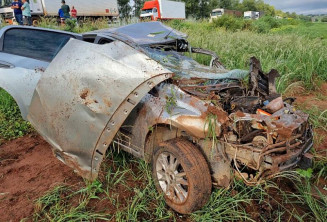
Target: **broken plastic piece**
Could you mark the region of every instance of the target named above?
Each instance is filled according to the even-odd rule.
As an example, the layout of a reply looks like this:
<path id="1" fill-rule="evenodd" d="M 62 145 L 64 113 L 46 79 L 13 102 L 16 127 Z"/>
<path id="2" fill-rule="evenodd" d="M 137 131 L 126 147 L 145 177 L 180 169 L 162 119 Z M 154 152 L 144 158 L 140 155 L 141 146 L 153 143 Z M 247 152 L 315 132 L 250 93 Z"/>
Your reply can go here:
<path id="1" fill-rule="evenodd" d="M 266 115 L 266 116 L 270 116 L 273 115 L 263 110 L 259 109 L 257 109 L 257 114 Z"/>

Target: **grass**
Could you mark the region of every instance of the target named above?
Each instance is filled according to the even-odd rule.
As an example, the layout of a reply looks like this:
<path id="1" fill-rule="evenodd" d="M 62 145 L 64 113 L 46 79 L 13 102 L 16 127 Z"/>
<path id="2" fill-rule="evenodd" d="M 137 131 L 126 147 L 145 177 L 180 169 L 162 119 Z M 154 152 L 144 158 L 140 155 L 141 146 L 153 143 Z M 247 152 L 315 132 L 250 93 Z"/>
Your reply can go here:
<path id="1" fill-rule="evenodd" d="M 99 180 L 78 187 L 63 185 L 58 186 L 36 201 L 35 212 L 33 216 L 33 221 L 80 221 L 91 220 L 138 221 L 221 221 L 285 221 L 285 217 L 291 221 L 326 221 L 327 217 L 326 198 L 313 183 L 313 177 L 307 177 L 297 172 L 286 172 L 279 175 L 272 181 L 268 181 L 263 184 L 248 188 L 242 181 L 236 179 L 229 189 L 215 189 L 212 194 L 207 205 L 200 210 L 188 216 L 183 216 L 178 214 L 166 207 L 162 196 L 158 194 L 153 183 L 149 166 L 126 153 L 118 153 L 111 150 L 107 155 Z M 292 190 L 284 190 L 284 186 L 279 180 L 289 182 L 296 192 Z M 102 202 L 102 205 L 96 204 Z"/>
<path id="2" fill-rule="evenodd" d="M 252 187 L 246 186 L 243 182 L 236 179 L 229 189 L 217 189 L 212 193 L 209 203 L 202 209 L 189 216 L 180 216 L 167 207 L 162 196 L 155 189 L 149 167 L 145 162 L 136 159 L 125 153 L 114 152 L 112 148 L 108 153 L 101 170 L 98 180 L 92 183 L 87 182 L 73 185 L 66 184 L 60 185 L 49 191 L 35 202 L 35 214 L 25 220 L 42 221 L 94 221 L 98 220 L 125 221 L 186 221 L 327 221 L 326 197 L 319 186 L 319 181 L 327 179 L 327 160 L 325 156 L 314 153 L 316 161 L 311 172 L 286 172 L 279 175 L 271 181 Z M 169 25 L 188 34 L 190 43 L 196 47 L 206 48 L 215 51 L 228 68 L 235 68 L 248 69 L 248 61 L 251 56 L 255 56 L 261 59 L 264 70 L 267 71 L 272 68 L 277 68 L 282 75 L 278 81 L 278 90 L 282 93 L 291 83 L 302 81 L 307 90 L 315 89 L 319 84 L 311 83 L 327 81 L 327 60 L 325 36 L 325 23 L 306 27 L 296 26 L 289 29 L 277 30 L 264 34 L 260 34 L 247 31 L 230 32 L 216 28 L 212 28 L 209 23 L 199 22 L 170 22 Z M 21 119 L 18 107 L 15 102 L 4 90 L 0 89 L 0 145 L 3 141 L 24 135 L 32 130 L 29 123 Z M 77 32 L 85 32 L 108 26 L 105 20 L 90 21 L 78 26 L 69 25 L 58 27 L 55 20 L 44 19 L 39 23 L 41 27 L 53 28 Z M 311 114 L 311 121 L 316 129 L 326 130 L 327 112 L 313 108 L 305 111 Z M 202 63 L 207 64 L 210 58 L 203 56 L 193 55 L 195 59 Z M 321 100 L 326 99 L 324 95 L 317 95 Z M 173 101 L 169 105 L 174 105 Z"/>
<path id="3" fill-rule="evenodd" d="M 302 23 L 302 24 L 295 26 L 290 26 L 283 28 L 278 28 L 271 31 L 280 34 L 294 34 L 294 33 L 298 35 L 307 37 L 311 39 L 313 39 L 317 38 L 321 40 L 324 40 L 326 44 L 327 42 L 327 24 L 325 23 Z"/>
<path id="4" fill-rule="evenodd" d="M 176 220 L 176 214 L 172 211 L 166 208 L 163 197 L 156 192 L 149 167 L 145 162 L 137 160 L 125 153 L 114 152 L 113 148 L 107 155 L 105 162 L 108 164 L 103 165 L 102 174 L 99 179 L 92 183 L 86 182 L 86 186 L 62 186 L 58 186 L 36 201 L 36 205 L 35 212 L 33 216 L 33 221 L 78 221 L 103 220 L 128 221 L 137 221 L 144 219 L 149 221 L 170 219 Z M 100 205 L 94 204 L 103 202 Z"/>
<path id="5" fill-rule="evenodd" d="M 16 103 L 8 93 L 4 90 L 0 88 L 0 141 L 0 145 L 6 140 L 17 138 L 26 134 L 32 131 L 32 128 L 29 122 L 23 120 L 21 117 L 20 111 Z"/>
<path id="6" fill-rule="evenodd" d="M 214 51 L 219 55 L 223 64 L 230 69 L 236 69 L 234 68 L 249 70 L 249 58 L 255 56 L 260 60 L 263 68 L 266 72 L 274 68 L 280 72 L 281 76 L 277 81 L 277 88 L 279 92 L 283 92 L 289 84 L 302 80 L 306 88 L 310 90 L 316 85 L 311 83 L 318 81 L 327 81 L 327 74 L 326 70 L 327 64 L 327 45 L 321 39 L 304 36 L 300 36 L 295 33 L 285 34 L 277 34 L 273 33 L 261 34 L 249 31 L 242 31 L 230 32 L 217 28 L 213 28 L 209 23 L 203 22 L 183 22 L 175 21 L 170 23 L 171 26 L 179 30 L 188 34 L 190 44 L 195 47 L 200 47 Z M 196 54 L 192 56 L 198 61 L 205 64 L 209 64 L 210 58 L 206 56 Z"/>
<path id="7" fill-rule="evenodd" d="M 321 111 L 317 106 L 313 106 L 309 109 L 305 108 L 301 109 L 310 115 L 310 121 L 315 128 L 317 129 L 321 129 L 325 131 L 327 131 L 327 110 Z"/>

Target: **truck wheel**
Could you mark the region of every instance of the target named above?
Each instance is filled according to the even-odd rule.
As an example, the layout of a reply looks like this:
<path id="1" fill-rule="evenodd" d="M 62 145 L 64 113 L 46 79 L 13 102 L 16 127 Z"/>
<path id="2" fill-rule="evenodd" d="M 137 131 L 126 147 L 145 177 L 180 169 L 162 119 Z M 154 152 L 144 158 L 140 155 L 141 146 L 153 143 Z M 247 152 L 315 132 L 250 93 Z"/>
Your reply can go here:
<path id="1" fill-rule="evenodd" d="M 37 27 L 39 24 L 39 20 L 37 19 L 33 19 L 32 21 L 32 25 L 35 27 Z"/>
<path id="2" fill-rule="evenodd" d="M 210 172 L 208 165 L 204 157 L 198 148 L 190 142 L 183 139 L 171 139 L 173 140 L 166 141 L 159 144 L 159 147 L 155 148 L 152 163 L 152 174 L 157 190 L 161 193 L 163 193 L 167 204 L 174 210 L 182 214 L 188 214 L 203 207 L 209 199 L 211 192 L 212 184 Z"/>

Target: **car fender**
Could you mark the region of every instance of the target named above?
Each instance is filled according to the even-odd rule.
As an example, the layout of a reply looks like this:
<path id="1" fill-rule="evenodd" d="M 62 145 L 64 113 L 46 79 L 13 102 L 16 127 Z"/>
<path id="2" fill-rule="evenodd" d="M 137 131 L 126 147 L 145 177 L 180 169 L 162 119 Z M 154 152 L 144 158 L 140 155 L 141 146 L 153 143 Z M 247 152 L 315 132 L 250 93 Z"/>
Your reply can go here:
<path id="1" fill-rule="evenodd" d="M 16 102 L 21 112 L 23 119 L 27 120 L 27 116 L 29 107 L 37 84 L 41 76 L 41 71 L 32 69 L 33 70 L 20 67 L 9 67 L 7 68 L 0 68 L 0 87 L 7 91 L 13 98 Z"/>
<path id="2" fill-rule="evenodd" d="M 122 42 L 117 41 L 104 45 L 97 45 L 77 40 L 71 39 L 52 61 L 38 83 L 32 101 L 28 115 L 28 119 L 38 132 L 53 146 L 55 155 L 61 160 L 73 168 L 82 176 L 93 181 L 97 177 L 100 165 L 107 149 L 115 135 L 131 111 L 146 94 L 155 86 L 161 82 L 172 77 L 172 73 L 150 58 Z"/>

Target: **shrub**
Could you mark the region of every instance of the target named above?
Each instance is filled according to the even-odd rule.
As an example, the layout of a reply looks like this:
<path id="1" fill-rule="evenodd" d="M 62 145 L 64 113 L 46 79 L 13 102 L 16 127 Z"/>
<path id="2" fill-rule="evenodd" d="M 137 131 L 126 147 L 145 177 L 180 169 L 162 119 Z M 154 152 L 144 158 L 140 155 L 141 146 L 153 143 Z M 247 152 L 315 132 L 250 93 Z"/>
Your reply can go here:
<path id="1" fill-rule="evenodd" d="M 327 16 L 326 16 L 322 18 L 321 21 L 322 22 L 327 22 Z"/>
<path id="2" fill-rule="evenodd" d="M 66 24 L 65 28 L 64 30 L 66 31 L 73 32 L 76 25 L 76 20 L 68 19 L 67 18 L 65 22 Z"/>
<path id="3" fill-rule="evenodd" d="M 260 19 L 253 22 L 253 26 L 252 29 L 253 31 L 257 31 L 259 33 L 268 33 L 271 29 L 275 29 L 280 27 L 283 25 L 281 20 L 274 18 L 270 16 L 264 16 L 264 17 Z"/>
<path id="4" fill-rule="evenodd" d="M 244 21 L 245 20 L 241 19 L 228 15 L 224 15 L 217 19 L 214 19 L 212 25 L 215 27 L 222 27 L 226 29 L 227 30 L 234 31 L 238 30 L 242 30 L 244 25 Z"/>
<path id="5" fill-rule="evenodd" d="M 22 136 L 32 131 L 32 128 L 29 122 L 23 120 L 21 117 L 20 111 L 15 101 L 6 91 L 1 88 L 0 89 L 0 146 L 5 140 L 12 139 Z"/>
<path id="6" fill-rule="evenodd" d="M 293 25 L 283 25 L 285 26 L 281 26 L 280 28 L 274 28 L 269 31 L 272 32 L 277 32 L 279 33 L 284 32 L 288 33 L 295 29 L 297 27 Z"/>
<path id="7" fill-rule="evenodd" d="M 268 33 L 270 31 L 271 27 L 272 26 L 268 25 L 270 24 L 260 19 L 254 22 L 251 30 L 255 31 L 259 33 Z"/>
<path id="8" fill-rule="evenodd" d="M 280 20 L 270 16 L 263 16 L 265 17 L 261 18 L 262 21 L 266 23 L 271 27 L 269 28 L 279 28 L 282 24 L 282 22 Z"/>
<path id="9" fill-rule="evenodd" d="M 243 28 L 241 29 L 246 30 L 252 30 L 253 24 L 253 20 L 250 20 L 246 19 L 248 20 L 243 20 Z"/>

